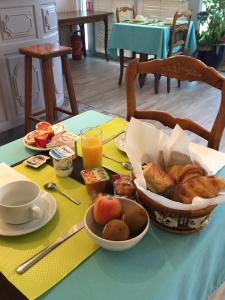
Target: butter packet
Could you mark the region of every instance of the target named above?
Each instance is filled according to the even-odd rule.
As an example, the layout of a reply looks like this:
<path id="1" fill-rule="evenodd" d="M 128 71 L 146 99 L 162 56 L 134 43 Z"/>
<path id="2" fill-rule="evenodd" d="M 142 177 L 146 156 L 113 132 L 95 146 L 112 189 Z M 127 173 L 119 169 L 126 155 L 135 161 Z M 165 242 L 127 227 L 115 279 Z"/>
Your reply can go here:
<path id="1" fill-rule="evenodd" d="M 50 159 L 48 156 L 39 154 L 31 157 L 30 157 L 24 161 L 24 164 L 31 167 L 36 168 L 37 168 L 46 163 L 47 160 Z"/>
<path id="2" fill-rule="evenodd" d="M 74 151 L 76 142 L 80 137 L 73 133 L 69 132 L 65 132 L 58 134 L 54 135 L 51 139 L 47 144 L 46 146 L 50 148 L 53 148 L 61 146 L 67 146 L 71 148 Z"/>

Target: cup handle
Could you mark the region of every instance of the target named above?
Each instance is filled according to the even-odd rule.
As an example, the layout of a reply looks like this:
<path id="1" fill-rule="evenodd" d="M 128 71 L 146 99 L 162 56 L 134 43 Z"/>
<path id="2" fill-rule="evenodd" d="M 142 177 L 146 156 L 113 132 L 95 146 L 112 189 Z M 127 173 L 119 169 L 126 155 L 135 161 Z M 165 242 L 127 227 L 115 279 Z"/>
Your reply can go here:
<path id="1" fill-rule="evenodd" d="M 31 207 L 32 215 L 33 218 L 36 219 L 40 219 L 42 217 L 43 213 L 43 212 L 40 208 L 39 206 L 35 205 Z"/>

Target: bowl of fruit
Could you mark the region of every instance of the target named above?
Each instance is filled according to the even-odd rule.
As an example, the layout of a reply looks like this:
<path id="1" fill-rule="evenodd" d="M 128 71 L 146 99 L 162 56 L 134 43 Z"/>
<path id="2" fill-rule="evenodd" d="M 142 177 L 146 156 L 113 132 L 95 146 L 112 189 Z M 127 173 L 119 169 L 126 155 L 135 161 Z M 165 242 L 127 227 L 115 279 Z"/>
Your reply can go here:
<path id="1" fill-rule="evenodd" d="M 93 205 L 89 207 L 85 214 L 84 221 L 86 230 L 89 236 L 95 243 L 108 250 L 115 251 L 120 251 L 128 249 L 136 245 L 145 235 L 148 231 L 150 222 L 149 217 L 145 209 L 135 201 L 127 198 L 99 194 L 95 200 Z"/>

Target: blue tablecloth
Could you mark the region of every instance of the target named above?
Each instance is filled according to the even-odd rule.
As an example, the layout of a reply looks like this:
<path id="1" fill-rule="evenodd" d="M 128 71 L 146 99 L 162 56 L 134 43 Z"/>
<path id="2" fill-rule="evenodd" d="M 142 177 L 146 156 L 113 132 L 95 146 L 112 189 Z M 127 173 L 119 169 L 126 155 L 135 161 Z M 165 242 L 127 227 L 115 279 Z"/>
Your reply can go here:
<path id="1" fill-rule="evenodd" d="M 87 259 L 83 263 L 60 282 L 46 293 L 38 299 L 44 300 L 78 299 L 81 300 L 100 300 L 104 299 L 111 300 L 125 300 L 123 299 L 135 300 L 139 299 L 144 300 L 178 300 L 182 299 L 187 300 L 206 300 L 209 295 L 225 280 L 225 237 L 224 233 L 225 223 L 225 203 L 219 205 L 214 209 L 210 223 L 207 227 L 195 234 L 184 236 L 165 232 L 152 225 L 148 233 L 138 245 L 131 249 L 124 252 L 112 252 L 100 249 Z M 98 125 L 107 121 L 112 118 L 93 111 L 89 111 L 72 118 L 66 121 L 67 129 L 78 133 L 81 127 L 85 125 L 90 126 Z M 19 161 L 22 152 L 24 156 L 20 140 L 9 144 L 4 146 L 0 153 L 1 161 L 10 162 L 9 152 L 15 154 L 13 162 Z M 225 167 L 219 173 L 220 176 L 225 178 Z M 19 145 L 19 149 L 11 149 Z"/>
<path id="2" fill-rule="evenodd" d="M 124 49 L 140 53 L 155 55 L 157 55 L 157 58 L 166 58 L 168 53 L 169 47 L 170 30 L 170 26 L 143 25 L 132 24 L 126 23 L 113 23 L 112 29 L 108 47 L 108 51 L 115 59 L 117 55 L 117 49 Z M 191 21 L 186 42 L 186 47 L 188 50 L 187 54 L 191 55 L 197 50 L 194 23 Z"/>
<path id="3" fill-rule="evenodd" d="M 79 134 L 81 129 L 88 127 L 97 126 L 112 119 L 112 117 L 100 113 L 95 111 L 90 110 L 83 113 L 79 115 L 74 118 L 70 118 L 62 122 L 64 124 L 67 131 L 77 134 Z M 2 146 L 0 146 L 0 163 L 3 162 L 7 163 L 8 165 L 12 165 L 29 157 L 37 154 L 37 151 L 32 150 L 25 147 L 23 143 L 23 137 L 12 142 Z"/>

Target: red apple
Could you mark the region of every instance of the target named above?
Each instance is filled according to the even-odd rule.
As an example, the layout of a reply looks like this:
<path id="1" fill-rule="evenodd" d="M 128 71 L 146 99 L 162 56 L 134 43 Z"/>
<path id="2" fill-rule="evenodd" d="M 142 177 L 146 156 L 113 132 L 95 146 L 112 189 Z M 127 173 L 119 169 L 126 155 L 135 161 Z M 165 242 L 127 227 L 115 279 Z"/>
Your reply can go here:
<path id="1" fill-rule="evenodd" d="M 113 219 L 117 219 L 121 217 L 122 211 L 122 206 L 119 200 L 115 197 L 107 195 L 104 195 L 100 194 L 95 201 L 93 209 L 93 215 L 94 219 L 97 224 L 104 225 Z"/>

